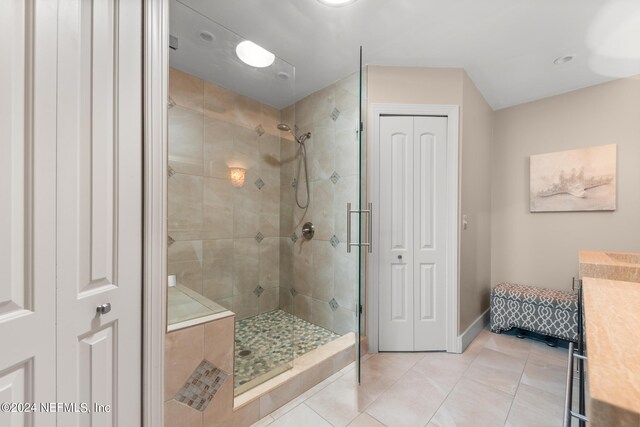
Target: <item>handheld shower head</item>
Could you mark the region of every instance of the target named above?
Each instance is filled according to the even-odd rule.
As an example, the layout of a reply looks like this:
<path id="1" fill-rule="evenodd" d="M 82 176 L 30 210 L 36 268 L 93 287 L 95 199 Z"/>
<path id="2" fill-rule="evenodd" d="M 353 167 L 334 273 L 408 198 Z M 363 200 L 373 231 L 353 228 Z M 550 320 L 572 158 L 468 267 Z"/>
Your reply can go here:
<path id="1" fill-rule="evenodd" d="M 295 199 L 297 206 L 303 209 L 308 208 L 310 200 L 310 194 L 307 165 L 305 141 L 311 137 L 311 132 L 307 132 L 299 136 L 296 133 L 290 126 L 284 123 L 281 123 L 276 126 L 281 131 L 291 133 L 298 145 L 298 150 L 296 156 L 298 160 L 297 174 L 296 181 L 298 184 L 295 185 Z M 306 192 L 307 196 L 304 204 L 299 201 L 300 175 L 302 167 L 304 165 L 305 174 Z"/>
<path id="2" fill-rule="evenodd" d="M 281 123 L 277 125 L 277 127 L 280 131 L 289 132 L 292 134 L 296 142 L 300 143 L 304 143 L 303 142 L 311 137 L 311 133 L 309 132 L 306 133 L 302 135 L 298 136 L 292 128 L 288 125 L 284 123 Z"/>

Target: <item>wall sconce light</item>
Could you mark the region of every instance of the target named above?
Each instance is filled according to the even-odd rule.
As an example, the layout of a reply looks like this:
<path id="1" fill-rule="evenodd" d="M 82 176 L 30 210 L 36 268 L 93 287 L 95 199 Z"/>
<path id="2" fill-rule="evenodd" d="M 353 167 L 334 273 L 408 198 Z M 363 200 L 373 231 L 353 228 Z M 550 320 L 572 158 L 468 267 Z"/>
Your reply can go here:
<path id="1" fill-rule="evenodd" d="M 244 183 L 245 179 L 245 177 L 246 169 L 237 167 L 232 167 L 230 168 L 229 169 L 229 178 L 231 182 L 234 187 L 242 187 Z"/>

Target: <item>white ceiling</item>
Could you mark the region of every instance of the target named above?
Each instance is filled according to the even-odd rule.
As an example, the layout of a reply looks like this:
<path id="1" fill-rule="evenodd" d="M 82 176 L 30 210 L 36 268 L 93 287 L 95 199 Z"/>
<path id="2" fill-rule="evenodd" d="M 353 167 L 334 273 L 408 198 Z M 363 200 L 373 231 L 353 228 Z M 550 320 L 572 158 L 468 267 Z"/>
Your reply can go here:
<path id="1" fill-rule="evenodd" d="M 245 65 L 235 54 L 235 47 L 244 39 L 226 28 L 191 9 L 178 1 L 172 0 L 170 4 L 170 34 L 178 38 L 178 50 L 170 50 L 170 65 L 181 70 L 277 108 L 282 108 L 292 104 L 295 100 L 295 69 L 292 65 L 277 57 L 272 65 L 266 68 L 256 68 Z M 206 31 L 214 38 L 210 43 L 200 37 L 200 31 Z M 287 78 L 277 77 L 279 73 Z"/>
<path id="2" fill-rule="evenodd" d="M 432 67 L 463 67 L 492 107 L 498 109 L 619 78 L 640 73 L 640 0 L 361 0 L 340 8 L 327 7 L 316 0 L 179 0 L 184 4 L 272 52 L 295 67 L 295 100 L 305 96 L 357 70 L 359 45 L 363 46 L 365 64 Z M 197 61 L 197 55 L 184 55 L 181 59 L 172 58 L 172 64 L 186 70 Z M 554 58 L 575 53 L 576 59 L 563 65 L 553 65 Z M 289 101 L 274 95 L 264 95 L 263 101 L 278 106 Z M 172 32 L 182 30 L 174 24 L 172 16 Z"/>

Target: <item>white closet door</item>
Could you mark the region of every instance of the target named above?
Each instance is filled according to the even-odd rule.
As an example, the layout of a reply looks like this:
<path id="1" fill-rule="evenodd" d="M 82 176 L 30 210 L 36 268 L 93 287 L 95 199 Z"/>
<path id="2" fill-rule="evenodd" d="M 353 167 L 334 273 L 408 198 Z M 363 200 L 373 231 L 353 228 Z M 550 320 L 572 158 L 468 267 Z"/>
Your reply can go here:
<path id="1" fill-rule="evenodd" d="M 57 2 L 46 0 L 1 0 L 0 5 L 0 56 L 2 63 L 0 70 L 0 166 L 1 173 L 0 186 L 0 269 L 2 276 L 0 283 L 0 402 L 15 403 L 52 402 L 56 401 L 55 386 L 55 295 L 56 277 L 55 254 L 55 147 L 56 115 L 51 110 L 56 101 Z M 0 426 L 55 426 L 55 414 L 0 411 Z"/>
<path id="2" fill-rule="evenodd" d="M 429 351 L 446 349 L 446 211 L 447 117 L 436 117 L 387 116 L 380 119 L 380 191 L 379 300 L 379 351 Z"/>
<path id="3" fill-rule="evenodd" d="M 414 276 L 413 246 L 414 220 L 413 198 L 414 194 L 413 159 L 413 117 L 392 116 L 380 118 L 380 233 L 379 256 L 380 263 L 379 286 L 379 351 L 413 351 L 414 327 L 413 286 Z"/>
<path id="4" fill-rule="evenodd" d="M 447 212 L 446 208 L 447 122 L 447 117 L 415 117 L 414 122 L 413 144 L 414 218 L 413 228 L 414 310 L 414 351 L 446 350 L 446 234 Z"/>
<path id="5" fill-rule="evenodd" d="M 138 0 L 67 0 L 60 2 L 58 64 L 58 190 L 57 205 L 58 323 L 57 327 L 58 351 L 58 401 L 102 405 L 103 412 L 94 412 L 90 416 L 74 413 L 58 413 L 58 426 L 135 426 L 140 424 L 141 402 L 141 350 L 142 132 L 142 88 L 142 2 Z M 99 315 L 95 309 L 103 304 L 111 304 L 111 312 Z"/>

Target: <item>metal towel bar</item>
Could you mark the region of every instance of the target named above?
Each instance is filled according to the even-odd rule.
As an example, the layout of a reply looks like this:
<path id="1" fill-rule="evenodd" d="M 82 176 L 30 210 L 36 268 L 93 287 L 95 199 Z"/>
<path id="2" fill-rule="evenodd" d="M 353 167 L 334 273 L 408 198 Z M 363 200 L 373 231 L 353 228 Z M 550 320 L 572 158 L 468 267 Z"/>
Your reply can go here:
<path id="1" fill-rule="evenodd" d="M 563 427 L 571 427 L 571 419 L 575 418 L 579 420 L 581 425 L 589 421 L 585 415 L 572 410 L 573 392 L 574 358 L 583 361 L 587 360 L 586 356 L 574 353 L 575 347 L 573 341 L 569 345 L 569 353 L 567 371 L 567 377 L 563 423 Z M 580 374 L 584 375 L 582 371 Z M 583 369 L 582 365 L 581 369 Z"/>
<path id="2" fill-rule="evenodd" d="M 570 427 L 572 418 L 579 419 L 579 427 L 584 427 L 588 419 L 585 414 L 586 410 L 585 393 L 585 377 L 584 364 L 587 359 L 585 355 L 584 329 L 583 318 L 583 297 L 582 280 L 573 278 L 572 283 L 572 288 L 576 290 L 575 284 L 578 283 L 578 345 L 577 352 L 574 354 L 575 344 L 571 341 L 569 348 L 565 402 L 563 422 L 563 427 Z M 577 362 L 579 373 L 579 412 L 572 411 L 573 390 L 574 358 Z"/>

